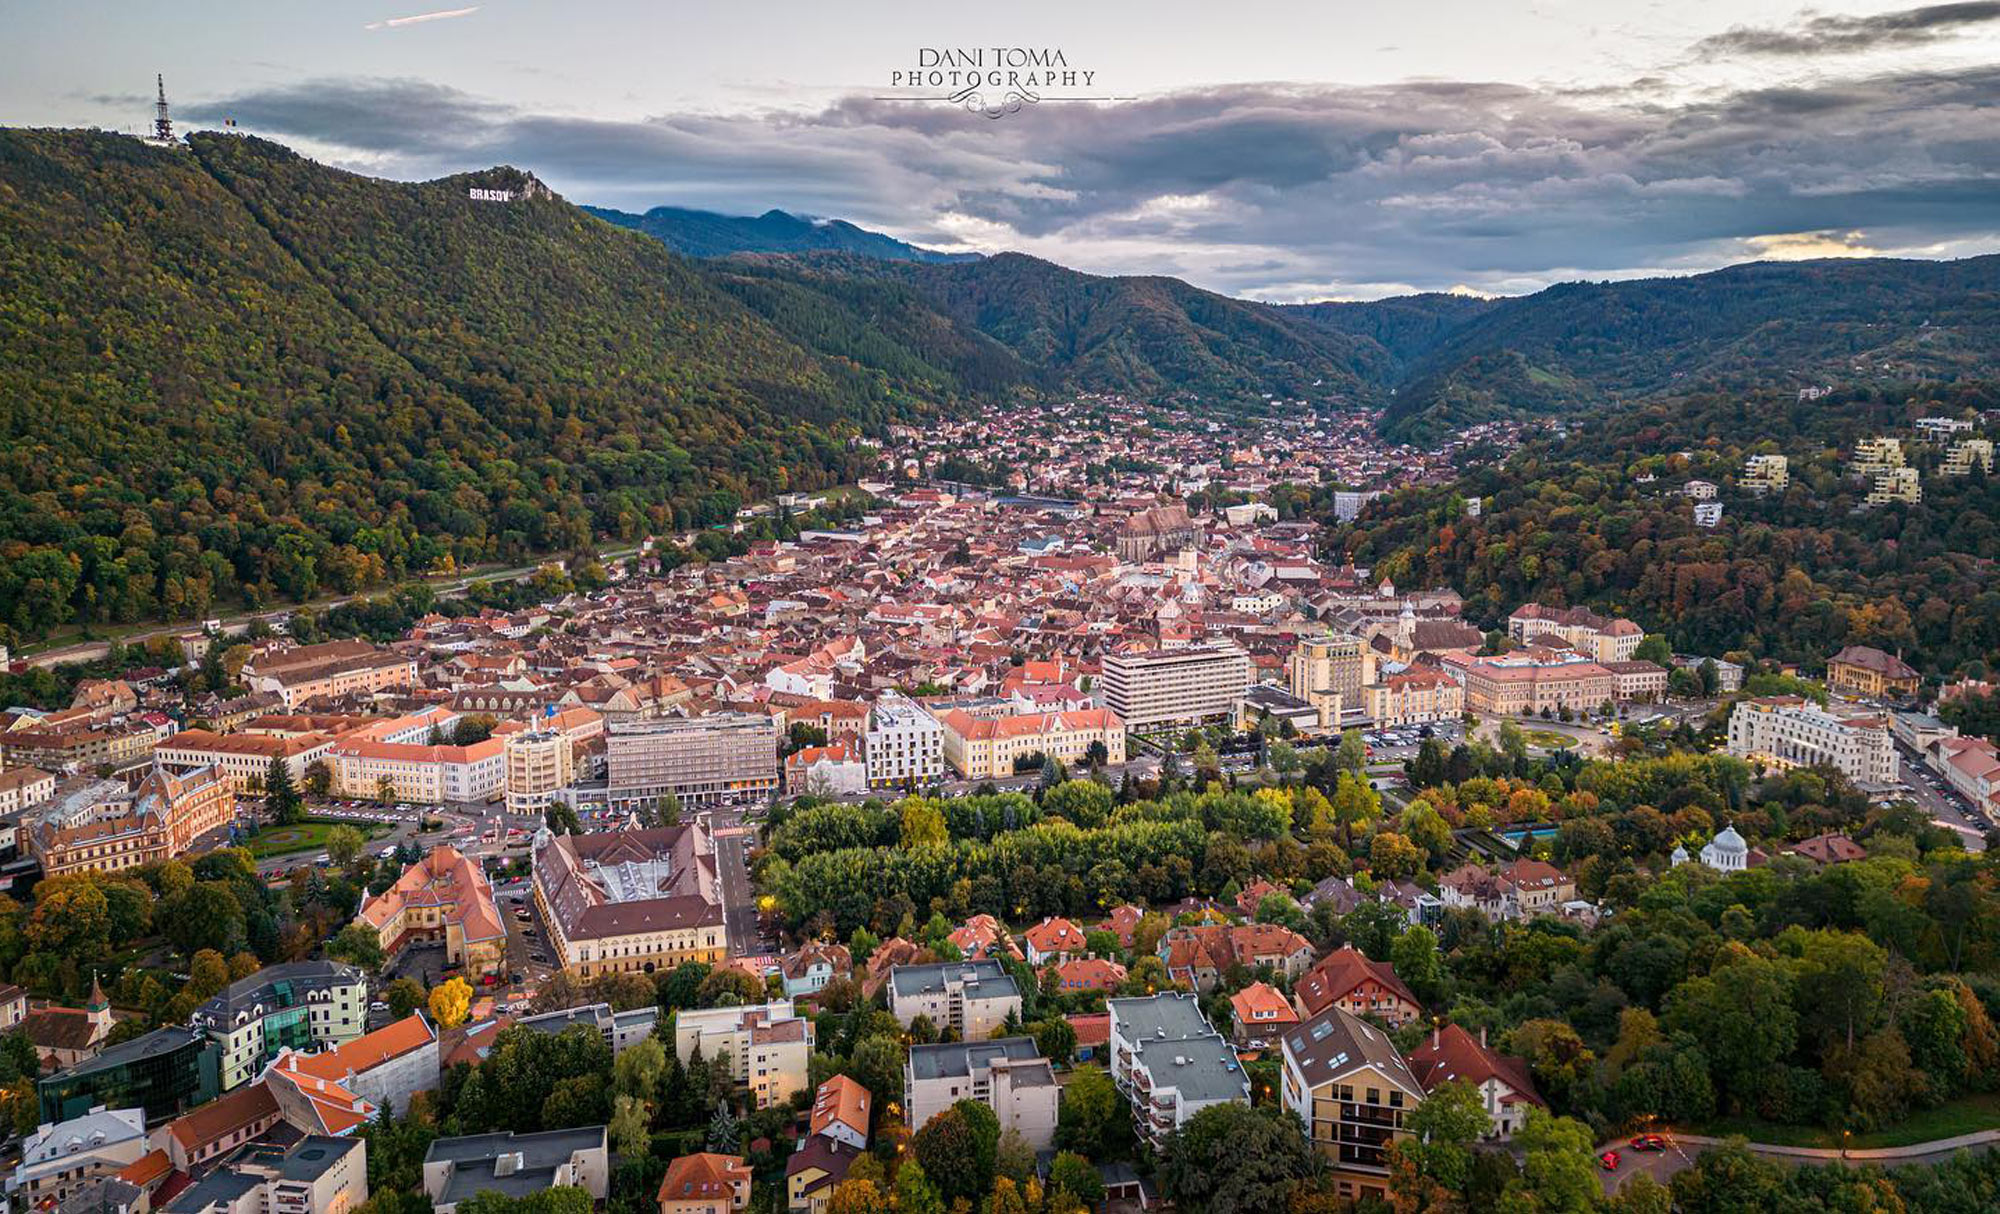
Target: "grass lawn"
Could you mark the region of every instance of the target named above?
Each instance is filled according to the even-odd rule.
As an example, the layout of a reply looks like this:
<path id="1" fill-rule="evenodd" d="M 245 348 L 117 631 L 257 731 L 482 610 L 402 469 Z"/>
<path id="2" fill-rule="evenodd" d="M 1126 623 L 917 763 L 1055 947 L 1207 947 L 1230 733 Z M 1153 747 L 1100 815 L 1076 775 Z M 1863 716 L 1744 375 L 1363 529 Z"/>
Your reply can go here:
<path id="1" fill-rule="evenodd" d="M 331 831 L 337 826 L 346 825 L 361 831 L 365 841 L 386 833 L 389 828 L 383 824 L 367 822 L 308 819 L 303 822 L 289 826 L 271 826 L 263 829 L 248 842 L 247 847 L 254 858 L 261 859 L 313 849 L 325 849 Z"/>
<path id="2" fill-rule="evenodd" d="M 1878 1131 L 1855 1135 L 1847 1142 L 1850 1149 L 1892 1148 L 1945 1139 L 1984 1130 L 2000 1129 L 2000 1094 L 1980 1092 L 1931 1108 L 1918 1110 L 1900 1124 Z M 1840 1148 L 1841 1134 L 1819 1127 L 1771 1124 L 1755 1118 L 1719 1119 L 1700 1128 L 1698 1132 L 1719 1137 L 1739 1134 L 1754 1142 L 1800 1147 Z"/>
<path id="3" fill-rule="evenodd" d="M 1577 746 L 1577 740 L 1572 736 L 1554 731 L 1530 728 L 1523 731 L 1525 740 L 1529 745 L 1545 749 L 1567 749 Z"/>

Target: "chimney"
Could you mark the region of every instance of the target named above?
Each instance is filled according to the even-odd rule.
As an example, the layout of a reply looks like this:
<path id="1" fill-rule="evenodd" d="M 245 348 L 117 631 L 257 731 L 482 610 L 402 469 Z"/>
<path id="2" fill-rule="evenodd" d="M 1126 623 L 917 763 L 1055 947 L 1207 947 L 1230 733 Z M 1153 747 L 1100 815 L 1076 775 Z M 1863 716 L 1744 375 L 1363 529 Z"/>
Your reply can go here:
<path id="1" fill-rule="evenodd" d="M 1434 1017 L 1432 1043 L 1433 1049 L 1439 1048 L 1441 1041 L 1441 1029 L 1438 1022 Z"/>
<path id="2" fill-rule="evenodd" d="M 1487 1030 L 1483 1025 L 1480 1031 L 1480 1045 L 1482 1049 L 1486 1047 L 1487 1043 Z"/>

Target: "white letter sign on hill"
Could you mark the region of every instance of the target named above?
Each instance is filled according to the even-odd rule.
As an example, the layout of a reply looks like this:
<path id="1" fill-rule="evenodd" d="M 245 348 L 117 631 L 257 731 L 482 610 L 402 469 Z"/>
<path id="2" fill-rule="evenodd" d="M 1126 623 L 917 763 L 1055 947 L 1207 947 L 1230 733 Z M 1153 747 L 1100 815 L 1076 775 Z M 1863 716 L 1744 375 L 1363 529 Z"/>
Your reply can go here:
<path id="1" fill-rule="evenodd" d="M 469 198 L 476 201 L 511 202 L 514 198 L 514 192 L 510 190 L 490 189 L 475 187 L 471 187 L 468 191 Z"/>

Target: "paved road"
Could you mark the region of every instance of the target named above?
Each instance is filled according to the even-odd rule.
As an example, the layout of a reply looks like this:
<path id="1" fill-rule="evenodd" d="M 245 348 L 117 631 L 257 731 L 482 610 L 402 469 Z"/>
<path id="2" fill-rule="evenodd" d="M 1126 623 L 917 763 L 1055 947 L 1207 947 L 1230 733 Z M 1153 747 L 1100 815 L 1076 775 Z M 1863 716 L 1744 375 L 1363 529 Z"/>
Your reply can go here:
<path id="1" fill-rule="evenodd" d="M 1830 1149 L 1809 1150 L 1749 1142 L 1750 1153 L 1785 1166 L 1820 1166 L 1841 1161 L 1853 1166 L 1875 1165 L 1884 1167 L 1933 1166 L 1946 1162 L 1962 1151 L 1984 1153 L 1997 1145 L 1991 1132 L 1902 1148 L 1854 1151 L 1843 1161 L 1841 1151 Z M 1599 1170 L 1599 1176 L 1607 1194 L 1616 1192 L 1635 1175 L 1643 1170 L 1664 1186 L 1674 1175 L 1691 1167 L 1702 1152 L 1719 1144 L 1719 1140 L 1700 1137 L 1668 1135 L 1668 1149 L 1657 1152 L 1637 1152 L 1630 1149 L 1630 1138 L 1619 1139 L 1598 1148 L 1599 1157 L 1605 1150 L 1616 1150 L 1621 1158 L 1615 1171 Z"/>
<path id="2" fill-rule="evenodd" d="M 1899 778 L 1913 801 L 1937 824 L 1957 832 L 1964 840 L 1967 850 L 1976 852 L 1985 850 L 1985 831 L 1969 818 L 1963 801 L 1947 788 L 1934 788 L 1923 779 L 1928 769 L 1912 762 L 1899 746 Z"/>
<path id="3" fill-rule="evenodd" d="M 747 866 L 747 853 L 750 836 L 739 829 L 723 828 L 730 832 L 718 835 L 716 842 L 719 876 L 721 881 L 728 943 L 731 954 L 737 956 L 757 955 L 766 951 L 759 942 L 758 912 Z"/>

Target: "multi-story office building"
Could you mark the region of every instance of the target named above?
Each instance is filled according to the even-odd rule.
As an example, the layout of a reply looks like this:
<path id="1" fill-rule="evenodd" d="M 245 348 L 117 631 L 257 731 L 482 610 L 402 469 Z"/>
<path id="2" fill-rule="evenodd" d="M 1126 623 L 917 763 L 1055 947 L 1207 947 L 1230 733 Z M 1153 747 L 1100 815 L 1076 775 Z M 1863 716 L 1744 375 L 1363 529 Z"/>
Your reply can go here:
<path id="1" fill-rule="evenodd" d="M 1727 748 L 1731 755 L 1761 761 L 1779 768 L 1833 766 L 1857 784 L 1868 786 L 1890 786 L 1898 781 L 1897 758 L 1887 717 L 1876 715 L 1838 717 L 1799 697 L 1773 697 L 1738 701 L 1730 716 Z"/>
<path id="2" fill-rule="evenodd" d="M 557 963 L 584 980 L 611 973 L 655 973 L 691 960 L 712 964 L 726 957 L 725 908 L 712 837 L 705 825 L 695 822 L 664 828 L 572 835 L 538 832 L 530 851 L 534 895 Z"/>
<path id="3" fill-rule="evenodd" d="M 504 740 L 505 789 L 508 813 L 517 814 L 539 814 L 546 810 L 556 792 L 575 782 L 573 742 L 568 735 L 552 729 L 509 734 Z"/>
<path id="4" fill-rule="evenodd" d="M 791 1000 L 780 1000 L 757 1006 L 740 1006 L 682 1010 L 674 1016 L 675 1052 L 684 1064 L 697 1052 L 712 1065 L 726 1065 L 734 1082 L 750 1093 L 757 1108 L 767 1108 L 788 1103 L 794 1094 L 809 1089 L 809 1062 L 814 1042 L 813 1023 L 797 1015 Z"/>
<path id="5" fill-rule="evenodd" d="M 772 718 L 759 714 L 728 712 L 699 717 L 644 720 L 614 724 L 607 729 L 608 799 L 614 809 L 644 808 L 669 795 L 686 804 L 704 804 L 739 795 L 769 794 L 778 788 L 778 737 Z"/>
<path id="6" fill-rule="evenodd" d="M 1110 1050 L 1112 1080 L 1133 1106 L 1135 1124 L 1146 1141 L 1156 1144 L 1204 1108 L 1232 1101 L 1248 1102 L 1251 1087 L 1234 1047 L 1202 1016 L 1195 995 L 1182 992 L 1163 992 L 1149 997 L 1108 1000 Z"/>
<path id="7" fill-rule="evenodd" d="M 1103 661 L 1102 688 L 1105 704 L 1129 729 L 1138 732 L 1232 720 L 1251 679 L 1248 654 L 1230 644 L 1106 655 Z"/>
<path id="8" fill-rule="evenodd" d="M 596 1003 L 517 1018 L 514 1024 L 551 1035 L 559 1035 L 570 1027 L 581 1025 L 597 1031 L 616 1055 L 652 1036 L 660 1020 L 660 1007 L 652 1005 L 616 1012 L 608 1003 Z"/>
<path id="9" fill-rule="evenodd" d="M 1060 712 L 1014 714 L 997 717 L 975 717 L 961 711 L 946 711 L 938 720 L 942 728 L 946 762 L 967 779 L 997 779 L 1015 775 L 1017 761 L 1037 755 L 1072 766 L 1087 761 L 1095 745 L 1103 748 L 1105 763 L 1122 764 L 1126 757 L 1126 730 L 1114 712 L 1103 707 Z"/>
<path id="10" fill-rule="evenodd" d="M 1375 680 L 1375 654 L 1364 639 L 1351 633 L 1302 639 L 1287 662 L 1287 686 L 1293 696 L 1318 709 L 1321 729 L 1339 728 L 1346 712 L 1363 704 L 1363 688 Z"/>
<path id="11" fill-rule="evenodd" d="M 890 1010 L 906 1028 L 921 1014 L 940 1030 L 949 1029 L 964 1040 L 985 1039 L 1005 1023 L 1010 1013 L 1018 1018 L 1022 1009 L 1022 998 L 1015 981 L 997 959 L 894 966 L 890 974 Z"/>
<path id="12" fill-rule="evenodd" d="M 176 1026 L 163 1028 L 109 1048 L 84 1061 L 38 1080 L 35 1087 L 43 1121 L 57 1121 L 81 1116 L 99 1106 L 140 1108 L 148 1122 L 169 1119 L 216 1098 L 220 1091 L 219 1066 L 220 1052 L 214 1043 L 195 1029 Z"/>
<path id="13" fill-rule="evenodd" d="M 319 1050 L 351 1041 L 365 1032 L 368 997 L 367 977 L 357 967 L 322 960 L 286 963 L 268 967 L 232 984 L 195 1011 L 192 1023 L 218 1045 L 222 1053 L 220 1079 L 225 1091 L 254 1079 L 285 1048 L 303 1051 Z"/>
<path id="14" fill-rule="evenodd" d="M 1788 488 L 1790 479 L 1788 459 L 1785 455 L 1765 454 L 1748 456 L 1739 482 L 1740 487 L 1753 494 L 1782 493 Z"/>
<path id="15" fill-rule="evenodd" d="M 1053 1146 L 1060 1090 L 1049 1063 L 1031 1037 L 1012 1037 L 913 1045 L 905 1064 L 905 1119 L 913 1132 L 960 1100 L 970 1099 L 989 1107 L 996 1114 L 1002 1133 L 1014 1129 L 1034 1150 L 1048 1150 Z"/>
<path id="16" fill-rule="evenodd" d="M 921 786 L 944 778 L 944 730 L 936 718 L 919 705 L 900 695 L 884 694 L 868 712 L 864 752 L 868 783 L 873 787 Z"/>
<path id="17" fill-rule="evenodd" d="M 1298 1118 L 1311 1145 L 1329 1159 L 1338 1195 L 1349 1198 L 1386 1196 L 1389 1170 L 1388 1147 L 1406 1136 L 1405 1119 L 1423 1100 L 1425 1092 L 1387 1034 L 1340 1007 L 1330 1007 L 1282 1034 L 1282 1099 L 1285 1110 Z"/>

